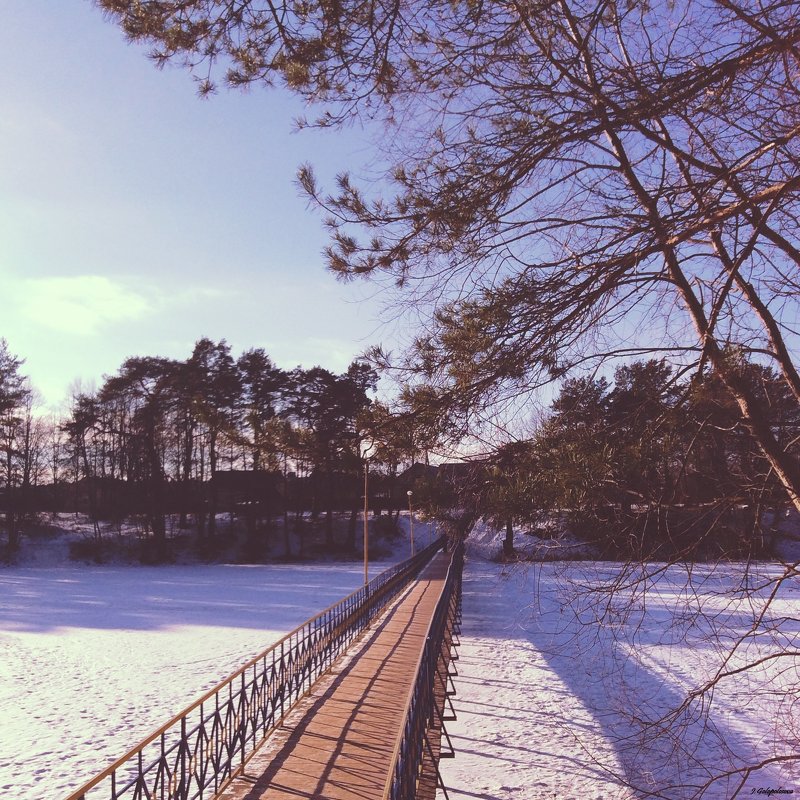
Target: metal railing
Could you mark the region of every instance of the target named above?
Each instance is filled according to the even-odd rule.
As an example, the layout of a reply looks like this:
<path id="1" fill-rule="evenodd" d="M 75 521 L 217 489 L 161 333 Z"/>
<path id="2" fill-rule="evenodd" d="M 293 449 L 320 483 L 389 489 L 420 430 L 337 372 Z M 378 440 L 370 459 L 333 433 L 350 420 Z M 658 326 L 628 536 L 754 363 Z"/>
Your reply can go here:
<path id="1" fill-rule="evenodd" d="M 441 538 L 410 559 L 386 570 L 364 586 L 309 620 L 250 661 L 152 734 L 65 800 L 212 800 L 239 774 L 256 749 L 349 645 L 409 583 L 445 542 Z"/>
<path id="2" fill-rule="evenodd" d="M 453 755 L 452 745 L 444 727 L 444 721 L 456 719 L 450 698 L 455 692 L 451 678 L 458 673 L 451 669 L 451 662 L 457 659 L 456 650 L 461 623 L 461 591 L 463 564 L 463 542 L 458 541 L 454 546 L 445 584 L 433 616 L 423 650 L 419 659 L 415 682 L 410 691 L 407 702 L 403 730 L 395 748 L 393 764 L 384 793 L 385 800 L 413 800 L 419 796 L 433 797 L 437 787 L 447 794 L 438 769 L 439 758 Z M 441 736 L 446 738 L 449 748 L 445 753 L 440 753 Z M 425 790 L 420 789 L 425 781 Z"/>

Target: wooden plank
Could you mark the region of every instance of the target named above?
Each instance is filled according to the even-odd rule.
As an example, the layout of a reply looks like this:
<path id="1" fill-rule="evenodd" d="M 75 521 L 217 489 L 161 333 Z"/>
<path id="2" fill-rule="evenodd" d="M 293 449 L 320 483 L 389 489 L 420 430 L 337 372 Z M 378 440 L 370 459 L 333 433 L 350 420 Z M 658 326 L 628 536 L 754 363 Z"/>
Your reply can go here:
<path id="1" fill-rule="evenodd" d="M 220 800 L 381 800 L 385 786 L 395 745 L 401 732 L 406 702 L 434 609 L 442 591 L 450 555 L 439 552 L 412 586 L 365 637 L 354 653 L 345 656 L 267 741 L 246 766 L 245 774 L 237 778 L 223 794 Z"/>

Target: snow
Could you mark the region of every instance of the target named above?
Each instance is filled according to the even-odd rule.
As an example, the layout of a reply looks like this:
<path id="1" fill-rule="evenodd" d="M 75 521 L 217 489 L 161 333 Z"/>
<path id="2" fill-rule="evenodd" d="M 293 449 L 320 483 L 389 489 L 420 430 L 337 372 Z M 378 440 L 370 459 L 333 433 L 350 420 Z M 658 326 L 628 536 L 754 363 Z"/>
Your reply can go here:
<path id="1" fill-rule="evenodd" d="M 469 541 L 464 586 L 464 623 L 456 683 L 458 720 L 447 724 L 457 756 L 440 764 L 451 800 L 553 798 L 615 799 L 657 797 L 681 800 L 701 793 L 712 800 L 734 797 L 740 777 L 707 783 L 722 772 L 778 754 L 800 754 L 799 660 L 789 654 L 800 649 L 800 587 L 797 576 L 780 581 L 780 564 L 627 565 L 582 561 L 506 564 L 494 561 L 502 536 L 479 523 Z M 48 538 L 48 549 L 0 572 L 0 797 L 27 800 L 63 797 L 280 636 L 361 584 L 360 562 L 142 567 L 123 565 L 66 565 L 63 547 Z M 800 789 L 800 762 L 768 764 L 745 779 L 741 797 L 769 788 Z M 728 671 L 780 653 L 756 668 L 721 678 L 712 692 L 682 708 L 688 693 L 713 676 L 726 654 Z M 401 540 L 387 561 L 407 556 L 407 542 Z M 418 523 L 414 533 L 425 539 L 425 527 Z"/>
<path id="2" fill-rule="evenodd" d="M 20 565 L 0 570 L 0 797 L 16 800 L 57 800 L 73 791 L 247 661 L 312 616 L 356 589 L 364 581 L 361 561 L 254 565 L 199 564 L 146 567 L 121 564 L 65 566 L 70 543 L 82 534 L 71 524 L 60 536 L 47 535 L 36 548 L 28 541 Z M 374 549 L 385 556 L 371 567 L 370 576 L 409 555 L 407 541 L 400 538 L 391 552 L 386 544 Z M 428 541 L 427 526 L 415 523 L 415 532 Z M 401 517 L 401 527 L 407 531 L 407 521 Z"/>
<path id="3" fill-rule="evenodd" d="M 317 566 L 210 566 L 106 569 L 99 567 L 12 570 L 0 575 L 0 589 L 4 598 L 0 621 L 0 795 L 25 800 L 65 796 L 246 661 L 324 607 L 352 591 L 364 579 L 362 570 L 353 564 Z"/>
<path id="4" fill-rule="evenodd" d="M 789 654 L 800 646 L 800 587 L 796 576 L 780 582 L 775 599 L 766 601 L 784 572 L 780 565 L 707 564 L 691 566 L 652 564 L 643 567 L 586 562 L 500 564 L 485 557 L 496 552 L 493 534 L 479 527 L 468 551 L 464 584 L 464 619 L 455 700 L 458 719 L 447 725 L 457 756 L 440 764 L 451 800 L 525 798 L 618 798 L 663 797 L 678 800 L 695 796 L 721 800 L 770 788 L 800 789 L 800 762 L 769 764 L 747 777 L 737 773 L 726 780 L 719 775 L 781 755 L 800 756 L 799 658 Z M 711 691 L 684 706 L 687 695 L 713 676 L 727 654 L 729 672 L 772 654 L 762 666 L 722 678 Z"/>

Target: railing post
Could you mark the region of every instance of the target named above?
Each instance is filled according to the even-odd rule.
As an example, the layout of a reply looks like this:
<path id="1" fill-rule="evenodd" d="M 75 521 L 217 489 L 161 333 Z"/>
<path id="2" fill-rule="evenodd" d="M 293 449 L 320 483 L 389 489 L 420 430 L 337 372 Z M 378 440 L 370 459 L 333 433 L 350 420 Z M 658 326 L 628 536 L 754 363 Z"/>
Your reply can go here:
<path id="1" fill-rule="evenodd" d="M 188 793 L 186 770 L 186 756 L 188 748 L 188 743 L 186 733 L 186 717 L 184 714 L 181 718 L 180 751 L 180 792 L 179 797 L 183 800 L 187 797 Z"/>
<path id="2" fill-rule="evenodd" d="M 246 748 L 246 730 L 247 726 L 246 699 L 246 691 L 245 672 L 241 672 L 241 679 L 240 696 L 238 714 L 239 717 L 238 734 L 240 741 L 240 764 L 243 766 L 245 762 Z"/>
<path id="3" fill-rule="evenodd" d="M 281 683 L 282 688 L 280 696 L 281 714 L 282 719 L 284 715 L 284 708 L 286 689 L 285 672 L 284 649 L 284 641 L 281 641 L 281 657 L 280 661 L 282 678 Z"/>
<path id="4" fill-rule="evenodd" d="M 160 738 L 160 745 L 161 753 L 158 765 L 157 775 L 160 774 L 161 800 L 164 800 L 164 793 L 167 774 L 166 765 L 166 743 L 165 732 L 162 731 Z M 165 787 L 169 790 L 169 786 Z"/>

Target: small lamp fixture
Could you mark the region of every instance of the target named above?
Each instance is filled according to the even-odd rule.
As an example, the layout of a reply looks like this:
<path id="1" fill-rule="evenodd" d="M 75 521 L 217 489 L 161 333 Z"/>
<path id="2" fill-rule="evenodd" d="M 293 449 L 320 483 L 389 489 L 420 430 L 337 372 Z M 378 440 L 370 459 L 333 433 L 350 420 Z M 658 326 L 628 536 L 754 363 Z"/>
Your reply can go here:
<path id="1" fill-rule="evenodd" d="M 412 557 L 415 555 L 414 532 L 414 524 L 412 502 L 412 498 L 413 494 L 412 490 L 408 490 L 407 493 L 409 504 L 410 532 L 411 555 Z"/>

